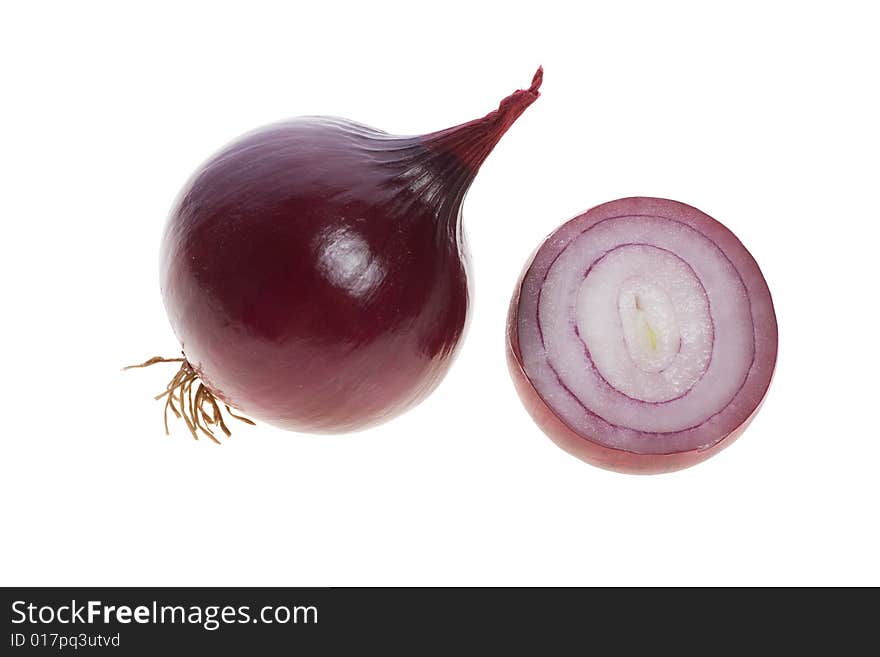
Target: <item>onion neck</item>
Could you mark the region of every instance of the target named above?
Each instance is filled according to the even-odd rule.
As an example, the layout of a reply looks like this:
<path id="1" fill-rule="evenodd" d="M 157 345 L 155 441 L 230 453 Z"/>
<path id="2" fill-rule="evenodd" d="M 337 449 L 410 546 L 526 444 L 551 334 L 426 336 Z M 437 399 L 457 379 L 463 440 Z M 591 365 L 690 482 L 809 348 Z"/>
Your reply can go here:
<path id="1" fill-rule="evenodd" d="M 482 164 L 506 132 L 526 109 L 538 98 L 544 70 L 539 66 L 529 88 L 517 90 L 500 102 L 498 108 L 483 117 L 447 129 L 422 136 L 420 141 L 430 154 L 431 163 L 439 178 L 445 181 L 447 193 L 460 204 Z"/>
<path id="2" fill-rule="evenodd" d="M 451 128 L 423 136 L 422 140 L 427 149 L 433 153 L 455 155 L 474 176 L 486 158 L 514 122 L 540 95 L 539 90 L 543 76 L 543 71 L 540 66 L 533 78 L 532 84 L 528 89 L 516 91 L 502 101 L 498 108 L 485 116 Z"/>

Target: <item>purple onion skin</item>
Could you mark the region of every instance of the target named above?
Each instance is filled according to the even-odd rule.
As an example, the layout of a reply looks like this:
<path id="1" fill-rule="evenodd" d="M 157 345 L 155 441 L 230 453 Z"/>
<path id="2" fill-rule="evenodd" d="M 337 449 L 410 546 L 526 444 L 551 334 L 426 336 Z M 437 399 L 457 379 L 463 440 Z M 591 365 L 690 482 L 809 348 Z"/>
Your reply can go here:
<path id="1" fill-rule="evenodd" d="M 765 333 L 757 359 L 761 359 L 764 373 L 752 386 L 757 393 L 757 402 L 752 410 L 739 424 L 704 448 L 664 453 L 643 453 L 609 447 L 598 442 L 591 436 L 581 434 L 566 423 L 540 394 L 526 372 L 519 337 L 520 302 L 524 282 L 543 247 L 555 241 L 560 233 L 569 225 L 586 219 L 593 222 L 618 215 L 639 215 L 650 209 L 655 212 L 657 207 L 668 207 L 672 213 L 685 212 L 694 216 L 704 215 L 699 210 L 674 201 L 659 199 L 634 197 L 609 202 L 595 207 L 569 221 L 551 234 L 535 251 L 527 261 L 514 289 L 508 312 L 506 331 L 506 352 L 508 368 L 515 388 L 525 408 L 542 431 L 559 447 L 587 463 L 612 471 L 629 474 L 657 474 L 673 472 L 696 465 L 716 454 L 734 442 L 754 419 L 763 404 L 775 370 L 778 334 L 775 315 L 761 328 Z M 729 243 L 736 240 L 735 236 L 713 220 L 706 218 L 727 233 L 723 239 Z M 767 287 L 756 264 L 751 276 L 760 276 L 761 285 Z M 768 291 L 767 297 L 773 311 Z"/>
<path id="2" fill-rule="evenodd" d="M 450 366 L 467 324 L 469 297 L 468 264 L 461 225 L 461 203 L 482 162 L 510 125 L 538 96 L 540 69 L 530 89 L 517 91 L 486 117 L 426 136 L 398 137 L 346 120 L 326 117 L 303 117 L 255 130 L 222 149 L 196 172 L 178 196 L 165 229 L 160 258 L 160 284 L 168 316 L 187 359 L 207 387 L 220 399 L 257 419 L 290 430 L 329 433 L 357 430 L 389 420 L 421 401 L 438 385 Z"/>

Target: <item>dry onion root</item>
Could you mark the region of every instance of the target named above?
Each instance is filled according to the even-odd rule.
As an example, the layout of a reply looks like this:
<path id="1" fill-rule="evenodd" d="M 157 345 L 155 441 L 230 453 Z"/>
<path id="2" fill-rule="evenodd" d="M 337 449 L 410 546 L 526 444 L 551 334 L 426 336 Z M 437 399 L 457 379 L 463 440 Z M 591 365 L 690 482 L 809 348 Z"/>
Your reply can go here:
<path id="1" fill-rule="evenodd" d="M 180 368 L 166 386 L 166 390 L 155 397 L 156 401 L 165 398 L 164 413 L 164 423 L 166 435 L 170 434 L 168 420 L 169 409 L 178 419 L 183 420 L 194 439 L 198 440 L 200 432 L 216 443 L 221 444 L 211 427 L 219 428 L 227 437 L 231 437 L 231 432 L 223 418 L 220 405 L 212 392 L 200 381 L 197 373 L 185 357 L 179 358 L 167 358 L 156 356 L 142 363 L 125 367 L 122 371 L 148 367 L 158 363 L 181 363 Z M 228 404 L 223 404 L 229 416 L 250 425 L 256 425 L 252 420 L 234 413 Z"/>

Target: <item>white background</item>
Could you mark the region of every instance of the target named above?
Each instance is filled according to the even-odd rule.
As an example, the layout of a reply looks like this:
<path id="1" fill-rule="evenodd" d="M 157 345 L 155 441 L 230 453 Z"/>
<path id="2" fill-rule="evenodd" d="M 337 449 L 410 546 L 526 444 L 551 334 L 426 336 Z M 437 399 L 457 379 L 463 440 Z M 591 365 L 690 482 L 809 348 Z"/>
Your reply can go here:
<path id="1" fill-rule="evenodd" d="M 250 3 L 5 3 L 0 11 L 0 156 L 3 408 L 0 468 L 0 584 L 13 585 L 880 584 L 878 378 L 880 279 L 877 273 L 880 161 L 877 18 L 867 3 L 515 3 Z M 336 114 L 404 135 L 437 130 L 484 114 L 515 88 L 527 86 L 538 63 L 546 68 L 542 96 L 514 126 L 483 167 L 464 206 L 477 287 L 470 334 L 448 378 L 428 401 L 390 424 L 357 435 L 319 437 L 241 426 L 224 446 L 193 441 L 181 426 L 163 434 L 160 403 L 151 400 L 171 376 L 173 365 L 122 374 L 120 365 L 178 351 L 158 292 L 157 253 L 161 229 L 172 199 L 191 171 L 220 145 L 255 126 L 297 114 Z M 702 465 L 673 475 L 634 478 L 593 468 L 560 451 L 536 428 L 518 401 L 504 365 L 504 321 L 510 293 L 528 253 L 558 224 L 595 204 L 628 195 L 665 196 L 695 205 L 727 224 L 757 257 L 774 295 L 781 332 L 777 374 L 761 414 L 738 443 Z"/>

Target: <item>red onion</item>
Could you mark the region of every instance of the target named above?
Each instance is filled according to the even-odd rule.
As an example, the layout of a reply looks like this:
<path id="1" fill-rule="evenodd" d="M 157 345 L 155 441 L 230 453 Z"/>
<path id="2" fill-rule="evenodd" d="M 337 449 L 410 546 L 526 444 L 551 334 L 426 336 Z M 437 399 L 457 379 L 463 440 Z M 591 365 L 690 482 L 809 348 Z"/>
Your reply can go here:
<path id="1" fill-rule="evenodd" d="M 214 396 L 254 417 L 286 429 L 317 432 L 344 432 L 386 421 L 419 402 L 434 389 L 448 369 L 466 326 L 468 306 L 468 263 L 461 224 L 461 203 L 482 162 L 514 121 L 537 98 L 543 72 L 539 68 L 529 89 L 516 91 L 485 117 L 426 136 L 399 137 L 341 118 L 301 117 L 252 131 L 221 150 L 197 170 L 178 196 L 164 234 L 161 256 L 161 287 L 168 316 L 184 351 L 183 372 L 169 386 L 170 409 L 181 412 L 192 430 L 220 418 Z M 196 376 L 203 384 L 192 396 Z"/>
<path id="2" fill-rule="evenodd" d="M 731 443 L 754 417 L 769 387 L 777 354 L 777 326 L 770 291 L 755 260 L 727 228 L 695 208 L 674 201 L 652 198 L 627 198 L 600 205 L 566 223 L 547 238 L 528 263 L 513 295 L 508 321 L 508 363 L 518 392 L 535 421 L 559 446 L 589 463 L 621 472 L 654 473 L 677 470 L 702 461 Z"/>

